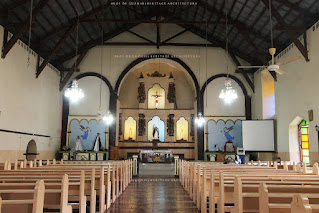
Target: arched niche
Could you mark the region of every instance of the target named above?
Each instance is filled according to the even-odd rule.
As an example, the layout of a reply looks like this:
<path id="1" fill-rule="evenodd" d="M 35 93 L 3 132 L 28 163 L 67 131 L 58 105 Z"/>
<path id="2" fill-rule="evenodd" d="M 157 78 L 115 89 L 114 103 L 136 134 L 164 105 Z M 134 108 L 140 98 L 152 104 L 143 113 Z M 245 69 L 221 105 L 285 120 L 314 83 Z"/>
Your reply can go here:
<path id="1" fill-rule="evenodd" d="M 33 140 L 30 140 L 27 146 L 26 153 L 27 154 L 26 157 L 27 160 L 34 160 L 36 158 L 37 148 L 36 142 L 32 139 Z M 32 155 L 29 155 L 30 154 Z"/>
<path id="2" fill-rule="evenodd" d="M 151 109 L 164 109 L 165 107 L 165 99 L 166 101 L 165 90 L 158 84 L 154 84 L 148 91 L 148 108 Z"/>
<path id="3" fill-rule="evenodd" d="M 183 140 L 188 141 L 189 134 L 188 129 L 189 125 L 187 120 L 183 117 L 181 117 L 176 123 L 176 140 L 180 141 Z"/>
<path id="4" fill-rule="evenodd" d="M 79 87 L 84 91 L 84 98 L 80 99 L 77 103 L 69 103 L 69 115 L 80 115 L 84 116 L 89 115 L 97 115 L 97 113 L 103 114 L 107 113 L 109 109 L 110 93 L 110 88 L 101 77 L 97 76 L 86 76 L 79 78 L 77 76 Z M 100 103 L 100 97 L 101 99 L 101 111 L 99 111 Z M 101 90 L 101 96 L 99 95 Z"/>
<path id="5" fill-rule="evenodd" d="M 133 117 L 129 117 L 125 120 L 124 125 L 124 140 L 136 140 L 136 127 L 137 123 L 136 120 L 133 119 Z"/>
<path id="6" fill-rule="evenodd" d="M 153 138 L 154 129 L 157 128 L 158 128 L 159 141 L 164 142 L 165 140 L 165 125 L 164 121 L 161 120 L 159 116 L 154 116 L 148 123 L 148 141 L 153 141 L 154 137 Z"/>

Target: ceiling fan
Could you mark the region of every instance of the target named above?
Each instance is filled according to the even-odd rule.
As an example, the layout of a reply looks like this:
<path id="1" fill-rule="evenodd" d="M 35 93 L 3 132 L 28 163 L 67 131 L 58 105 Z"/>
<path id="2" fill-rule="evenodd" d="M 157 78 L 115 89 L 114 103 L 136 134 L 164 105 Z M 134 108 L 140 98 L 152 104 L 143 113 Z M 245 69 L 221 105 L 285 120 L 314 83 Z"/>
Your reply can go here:
<path id="1" fill-rule="evenodd" d="M 274 48 L 273 41 L 272 21 L 271 4 L 271 0 L 269 0 L 270 25 L 271 41 L 271 48 L 269 48 L 269 52 L 272 57 L 271 64 L 267 66 L 238 66 L 238 68 L 246 69 L 253 68 L 264 68 L 263 72 L 264 71 L 274 71 L 279 74 L 285 74 L 285 73 L 280 67 L 284 65 L 292 62 L 297 60 L 301 58 L 300 56 L 297 56 L 286 60 L 278 63 L 275 63 L 275 61 L 274 56 L 276 52 L 276 48 Z"/>

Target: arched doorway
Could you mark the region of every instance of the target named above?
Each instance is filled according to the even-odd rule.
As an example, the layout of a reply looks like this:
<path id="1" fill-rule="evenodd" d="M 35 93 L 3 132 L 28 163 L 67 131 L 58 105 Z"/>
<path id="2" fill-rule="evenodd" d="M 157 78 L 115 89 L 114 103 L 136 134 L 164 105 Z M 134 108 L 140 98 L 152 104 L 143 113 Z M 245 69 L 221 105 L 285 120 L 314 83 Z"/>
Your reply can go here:
<path id="1" fill-rule="evenodd" d="M 26 159 L 29 160 L 34 160 L 36 158 L 37 154 L 37 148 L 36 143 L 33 139 L 31 140 L 30 140 L 27 146 L 26 151 Z"/>

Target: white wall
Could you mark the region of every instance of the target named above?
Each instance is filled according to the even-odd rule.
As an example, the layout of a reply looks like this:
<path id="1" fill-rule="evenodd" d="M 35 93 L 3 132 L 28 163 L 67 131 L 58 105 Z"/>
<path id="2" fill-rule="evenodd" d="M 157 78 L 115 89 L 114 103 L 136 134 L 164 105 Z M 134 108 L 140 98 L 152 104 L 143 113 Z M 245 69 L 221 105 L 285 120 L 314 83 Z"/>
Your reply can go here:
<path id="1" fill-rule="evenodd" d="M 59 82 L 60 78 L 58 72 L 47 66 L 37 80 L 35 76 L 36 64 L 36 56 L 33 52 L 30 57 L 31 66 L 27 67 L 27 59 L 28 53 L 26 49 L 20 45 L 22 44 L 19 40 L 19 45 L 15 44 L 4 60 L 0 57 L 0 129 L 47 135 L 51 137 L 49 138 L 0 132 L 0 161 L 7 159 L 12 161 L 16 159 L 23 159 L 27 144 L 31 139 L 35 139 L 40 154 L 39 159 L 53 158 L 60 145 L 61 124 L 62 114 L 62 97 L 59 91 Z M 3 27 L 0 25 L 0 46 L 2 49 L 3 33 Z"/>
<path id="2" fill-rule="evenodd" d="M 102 115 L 104 115 L 108 112 L 110 95 L 109 89 L 105 82 L 99 78 L 94 76 L 88 76 L 78 80 L 79 87 L 83 90 L 84 94 L 84 98 L 83 98 L 78 101 L 74 103 L 70 102 L 69 107 L 69 115 L 77 115 L 84 116 L 89 115 L 96 116 L 98 112 Z M 101 111 L 99 110 L 100 104 L 100 85 L 101 87 Z"/>
<path id="3" fill-rule="evenodd" d="M 319 123 L 319 101 L 317 93 L 319 90 L 319 86 L 318 82 L 319 78 L 319 74 L 318 70 L 319 64 L 319 27 L 314 31 L 311 27 L 307 32 L 308 47 L 310 62 L 306 62 L 303 57 L 299 60 L 281 67 L 287 73 L 284 75 L 277 75 L 278 80 L 275 84 L 276 113 L 275 118 L 277 121 L 277 146 L 279 154 L 278 154 L 282 159 L 289 160 L 289 151 L 294 151 L 289 146 L 289 126 L 297 116 L 302 118 L 308 120 L 308 110 L 313 110 L 314 114 L 314 121 L 309 122 L 310 144 L 310 157 L 312 162 L 318 159 L 318 134 L 315 130 L 315 125 Z M 298 49 L 294 45 L 290 50 L 285 53 L 280 59 L 276 58 L 277 63 L 295 56 L 302 56 Z M 256 92 L 253 99 L 253 107 L 260 106 L 259 98 L 261 90 L 259 82 L 256 86 Z M 260 112 L 255 111 L 254 116 L 255 119 L 260 118 Z M 258 72 L 255 76 L 258 83 L 260 80 L 260 75 Z"/>
<path id="4" fill-rule="evenodd" d="M 238 98 L 232 102 L 231 103 L 227 103 L 223 100 L 219 98 L 220 90 L 225 87 L 225 82 L 226 78 L 223 77 L 215 79 L 208 84 L 204 94 L 204 115 L 207 116 L 241 116 L 245 117 L 245 97 L 243 92 L 241 88 L 236 81 L 235 81 L 231 79 L 231 83 L 233 88 L 237 90 L 237 92 Z"/>

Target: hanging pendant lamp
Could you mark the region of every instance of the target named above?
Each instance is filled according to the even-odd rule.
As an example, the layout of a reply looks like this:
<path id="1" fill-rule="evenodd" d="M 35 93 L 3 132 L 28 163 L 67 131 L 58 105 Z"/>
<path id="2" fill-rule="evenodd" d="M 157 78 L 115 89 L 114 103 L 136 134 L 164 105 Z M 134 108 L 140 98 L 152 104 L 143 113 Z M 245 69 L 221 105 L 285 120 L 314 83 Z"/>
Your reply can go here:
<path id="1" fill-rule="evenodd" d="M 72 102 L 74 103 L 83 98 L 84 96 L 84 95 L 83 91 L 79 88 L 77 80 L 73 80 L 71 86 L 72 87 L 67 88 L 64 95 Z M 76 50 L 75 57 L 77 56 L 78 52 L 78 37 L 79 21 L 77 23 L 77 28 L 76 45 Z M 77 60 L 75 60 L 75 64 L 74 68 L 76 71 L 77 67 Z"/>
<path id="2" fill-rule="evenodd" d="M 225 103 L 229 104 L 233 102 L 234 100 L 238 98 L 237 91 L 237 90 L 233 88 L 231 84 L 231 80 L 229 78 L 228 60 L 229 59 L 227 57 L 227 64 L 226 68 L 227 70 L 227 75 L 224 86 L 225 86 L 220 92 L 219 98 L 224 100 Z M 229 54 L 227 53 L 229 52 L 228 47 L 228 21 L 227 4 L 227 0 L 226 1 L 226 7 L 225 5 L 226 13 L 226 48 L 227 56 L 228 57 Z"/>

